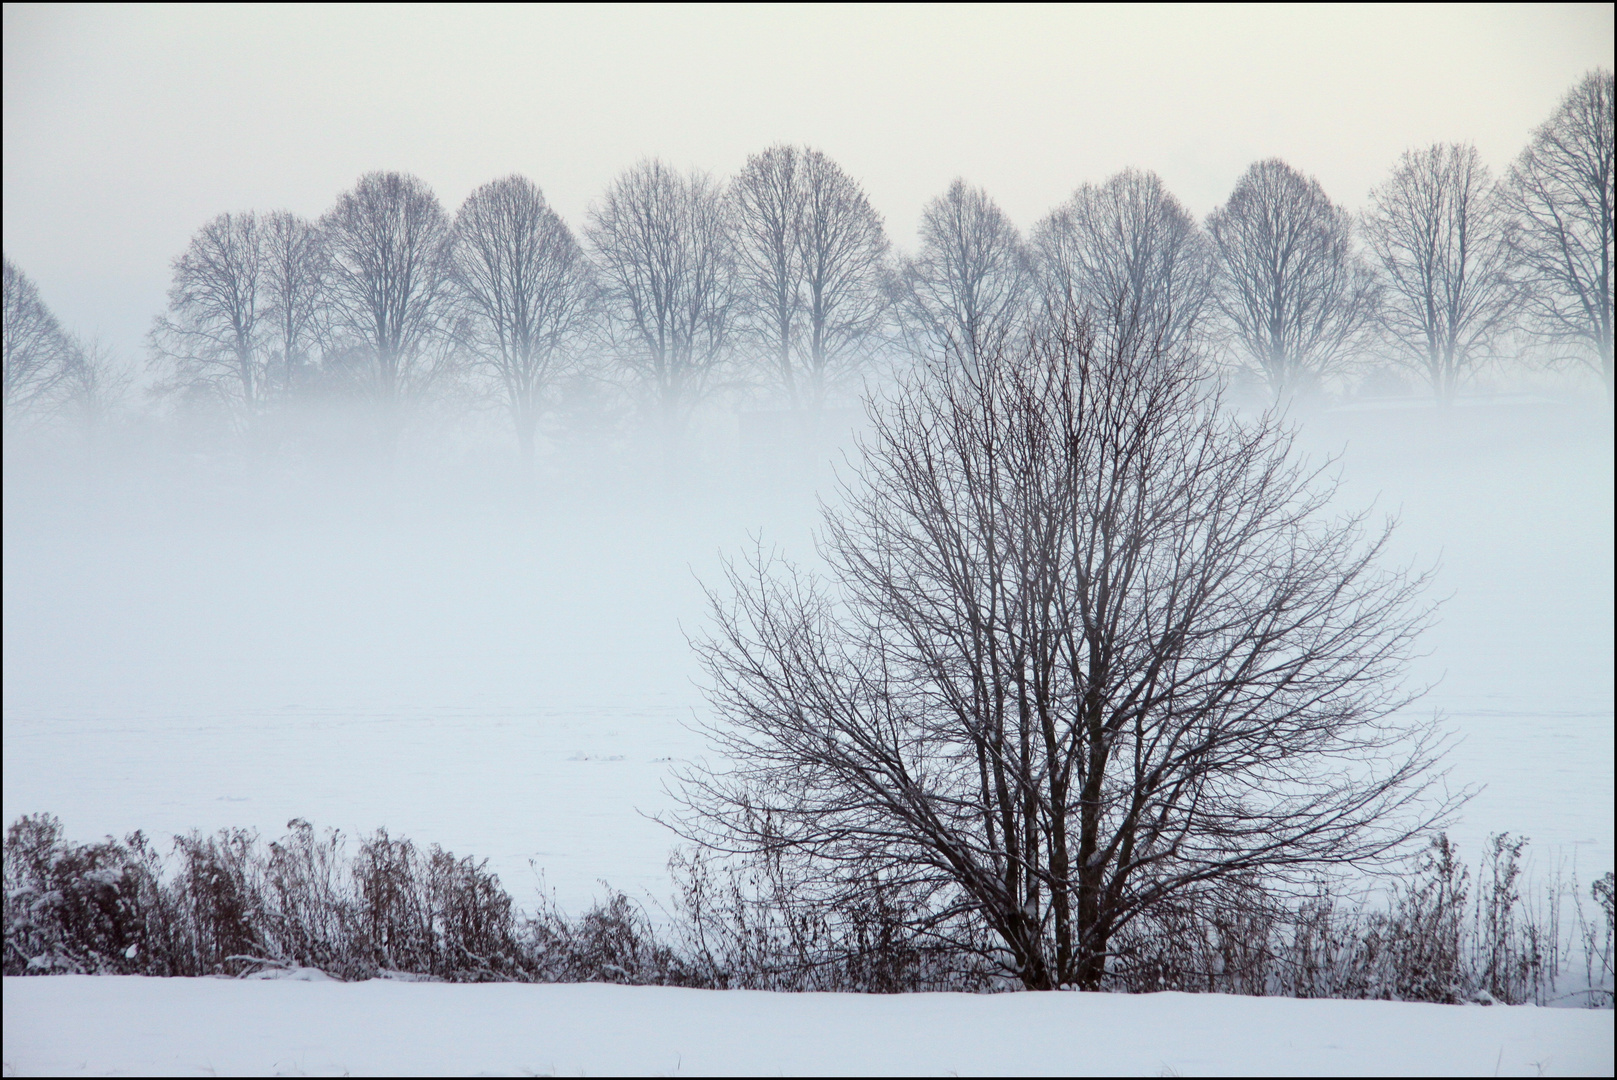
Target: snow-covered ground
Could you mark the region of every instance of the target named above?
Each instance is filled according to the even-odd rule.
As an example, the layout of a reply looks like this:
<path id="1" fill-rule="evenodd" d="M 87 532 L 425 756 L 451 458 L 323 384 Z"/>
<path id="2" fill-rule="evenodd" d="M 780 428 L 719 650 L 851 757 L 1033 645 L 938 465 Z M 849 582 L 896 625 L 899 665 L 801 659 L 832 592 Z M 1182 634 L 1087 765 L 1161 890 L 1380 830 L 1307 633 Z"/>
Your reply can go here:
<path id="1" fill-rule="evenodd" d="M 63 976 L 4 980 L 4 1063 L 6 1075 L 682 1075 L 1386 1075 L 1611 1076 L 1613 1069 L 1613 1012 L 1607 1011 L 1251 998 L 1218 995 L 944 994 L 873 996 L 688 990 L 600 985 L 452 985 L 375 981 L 363 983 Z"/>

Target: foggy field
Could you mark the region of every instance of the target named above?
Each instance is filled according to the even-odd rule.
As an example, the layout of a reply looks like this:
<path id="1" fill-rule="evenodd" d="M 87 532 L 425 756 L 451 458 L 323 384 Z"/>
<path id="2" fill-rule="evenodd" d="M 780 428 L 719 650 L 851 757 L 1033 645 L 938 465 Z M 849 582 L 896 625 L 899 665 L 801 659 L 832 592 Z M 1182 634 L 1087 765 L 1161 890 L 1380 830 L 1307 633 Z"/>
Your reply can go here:
<path id="1" fill-rule="evenodd" d="M 49 810 L 79 839 L 143 829 L 153 836 L 239 825 L 277 836 L 293 816 L 356 834 L 378 827 L 489 860 L 520 904 L 533 896 L 532 859 L 565 907 L 581 909 L 604 880 L 631 893 L 667 900 L 666 858 L 675 837 L 647 816 L 669 807 L 663 786 L 673 764 L 705 752 L 685 724 L 705 708 L 684 633 L 705 625 L 700 581 L 718 582 L 718 554 L 743 552 L 750 533 L 808 560 L 815 488 L 829 491 L 826 473 L 782 481 L 719 448 L 707 467 L 671 484 L 626 468 L 557 466 L 531 497 L 476 461 L 420 467 L 380 486 L 339 464 L 249 475 L 239 464 L 130 453 L 121 467 L 85 471 L 64 458 L 6 457 L 4 587 L 4 817 Z M 1313 453 L 1345 449 L 1343 507 L 1377 503 L 1402 515 L 1395 554 L 1441 565 L 1433 592 L 1449 595 L 1417 671 L 1438 684 L 1417 708 L 1442 710 L 1456 736 L 1450 785 L 1485 785 L 1454 832 L 1468 861 L 1495 830 L 1531 837 L 1537 875 L 1563 860 L 1585 883 L 1612 866 L 1612 458 L 1609 414 L 1521 396 L 1460 406 L 1449 417 L 1429 408 L 1359 407 L 1305 417 L 1302 441 Z"/>

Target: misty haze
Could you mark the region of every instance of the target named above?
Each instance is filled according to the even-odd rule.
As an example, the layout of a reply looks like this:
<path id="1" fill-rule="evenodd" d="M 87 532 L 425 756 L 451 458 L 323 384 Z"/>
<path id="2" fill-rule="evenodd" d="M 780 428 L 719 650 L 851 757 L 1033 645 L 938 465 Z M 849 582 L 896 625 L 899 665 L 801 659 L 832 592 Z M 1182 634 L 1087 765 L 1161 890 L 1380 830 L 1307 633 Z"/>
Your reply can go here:
<path id="1" fill-rule="evenodd" d="M 1611 7 L 1322 9 L 98 9 L 5 7 L 4 566 L 5 1073 L 91 1072 L 1334 1073 L 1611 1073 L 1613 982 L 1613 91 Z"/>

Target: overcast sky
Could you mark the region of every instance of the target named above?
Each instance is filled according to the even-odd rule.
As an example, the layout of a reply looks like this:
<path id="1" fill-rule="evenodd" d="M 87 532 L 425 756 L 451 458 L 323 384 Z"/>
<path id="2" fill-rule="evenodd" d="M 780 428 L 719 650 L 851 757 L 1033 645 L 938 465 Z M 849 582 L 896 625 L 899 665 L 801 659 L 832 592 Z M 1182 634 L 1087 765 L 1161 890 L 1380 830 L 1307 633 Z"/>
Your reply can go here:
<path id="1" fill-rule="evenodd" d="M 609 179 L 643 155 L 729 175 L 753 152 L 780 140 L 820 146 L 863 182 L 899 245 L 911 244 L 921 206 L 957 175 L 985 186 L 1024 229 L 1077 186 L 1128 165 L 1154 169 L 1197 214 L 1213 208 L 1250 161 L 1277 154 L 1318 177 L 1334 197 L 1356 209 L 1404 149 L 1441 140 L 1474 140 L 1493 167 L 1503 167 L 1584 71 L 1613 63 L 1613 5 L 1394 7 L 725 8 L 84 8 L 7 4 L 4 9 L 4 246 L 72 330 L 97 334 L 131 358 L 164 299 L 169 262 L 201 223 L 219 211 L 286 207 L 313 218 L 363 171 L 399 168 L 426 178 L 451 211 L 479 183 L 515 171 L 532 176 L 575 228 Z"/>

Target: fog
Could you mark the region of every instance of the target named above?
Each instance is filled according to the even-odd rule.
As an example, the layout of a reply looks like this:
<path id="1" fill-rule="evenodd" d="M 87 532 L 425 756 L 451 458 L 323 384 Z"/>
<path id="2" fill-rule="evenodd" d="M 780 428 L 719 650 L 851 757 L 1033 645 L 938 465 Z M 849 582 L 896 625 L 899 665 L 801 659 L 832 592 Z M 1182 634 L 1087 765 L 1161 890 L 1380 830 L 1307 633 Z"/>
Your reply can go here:
<path id="1" fill-rule="evenodd" d="M 856 458 L 862 384 L 879 392 L 926 348 L 895 312 L 926 207 L 959 176 L 982 187 L 1024 237 L 1077 187 L 1132 167 L 1155 171 L 1192 244 L 1251 163 L 1278 155 L 1336 202 L 1319 201 L 1345 237 L 1403 152 L 1441 140 L 1469 142 L 1498 179 L 1580 78 L 1612 63 L 1612 7 L 1292 9 L 577 9 L 509 10 L 5 8 L 4 209 L 6 257 L 36 282 L 75 360 L 94 336 L 133 386 L 100 414 L 67 395 L 7 437 L 4 470 L 4 817 L 51 811 L 73 838 L 245 826 L 276 836 L 293 817 L 358 834 L 379 827 L 486 858 L 519 899 L 542 879 L 571 908 L 613 886 L 665 898 L 672 770 L 711 752 L 693 727 L 712 715 L 689 637 L 702 634 L 725 561 L 761 544 L 814 568 L 817 517 Z M 290 208 L 309 229 L 362 174 L 398 169 L 431 187 L 441 229 L 477 185 L 517 172 L 532 178 L 597 263 L 604 242 L 582 231 L 616 176 L 655 157 L 717 205 L 747 157 L 781 143 L 819 148 L 840 167 L 873 239 L 863 286 L 873 312 L 842 355 L 852 373 L 814 405 L 818 434 L 798 441 L 797 387 L 777 388 L 756 309 L 720 344 L 704 395 L 655 402 L 621 310 L 567 339 L 586 374 L 552 386 L 534 472 L 525 471 L 461 308 L 433 310 L 438 382 L 414 397 L 354 374 L 384 352 L 337 315 L 327 263 L 304 365 L 258 342 L 259 396 L 237 393 L 208 357 L 161 351 L 174 260 L 217 213 Z M 1469 858 L 1497 831 L 1532 837 L 1537 872 L 1605 873 L 1613 864 L 1613 469 L 1608 320 L 1606 388 L 1539 324 L 1503 319 L 1440 407 L 1367 317 L 1332 347 L 1342 363 L 1294 385 L 1298 452 L 1341 475 L 1334 511 L 1396 516 L 1390 561 L 1434 570 L 1430 595 L 1443 601 L 1410 678 L 1431 688 L 1411 707 L 1452 735 L 1448 787 L 1478 790 L 1453 828 Z M 1195 341 L 1242 409 L 1270 400 L 1227 329 Z M 1034 254 L 1007 258 L 1031 311 Z"/>
<path id="2" fill-rule="evenodd" d="M 666 897 L 663 865 L 675 837 L 647 816 L 667 809 L 670 769 L 707 751 L 687 725 L 707 710 L 687 636 L 707 625 L 702 584 L 717 585 L 720 556 L 745 554 L 755 537 L 812 566 L 817 497 L 833 498 L 832 448 L 780 462 L 744 445 L 721 415 L 705 432 L 706 446 L 677 477 L 631 452 L 569 454 L 563 443 L 532 486 L 523 482 L 501 443 L 469 441 L 458 455 L 406 452 L 391 470 L 351 456 L 254 463 L 126 433 L 120 446 L 14 449 L 6 456 L 4 570 L 4 817 L 49 809 L 77 836 L 251 826 L 275 835 L 292 816 L 359 833 L 377 826 L 486 857 L 519 896 L 535 885 L 530 859 L 565 903 L 582 906 L 605 878 L 616 886 Z M 1450 757 L 1452 786 L 1483 786 L 1454 833 L 1473 855 L 1491 831 L 1530 835 L 1542 869 L 1574 860 L 1586 878 L 1612 864 L 1613 475 L 1609 413 L 1561 399 L 1523 394 L 1477 400 L 1443 415 L 1417 401 L 1311 410 L 1300 418 L 1301 447 L 1317 459 L 1340 454 L 1342 510 L 1371 505 L 1400 517 L 1392 556 L 1438 567 L 1432 594 L 1446 598 L 1413 675 L 1434 687 L 1415 708 L 1440 712 L 1459 742 Z"/>

